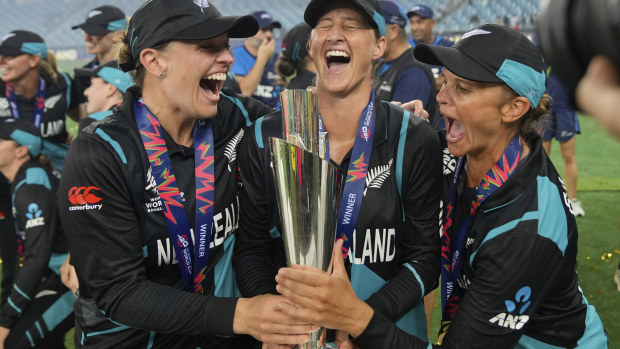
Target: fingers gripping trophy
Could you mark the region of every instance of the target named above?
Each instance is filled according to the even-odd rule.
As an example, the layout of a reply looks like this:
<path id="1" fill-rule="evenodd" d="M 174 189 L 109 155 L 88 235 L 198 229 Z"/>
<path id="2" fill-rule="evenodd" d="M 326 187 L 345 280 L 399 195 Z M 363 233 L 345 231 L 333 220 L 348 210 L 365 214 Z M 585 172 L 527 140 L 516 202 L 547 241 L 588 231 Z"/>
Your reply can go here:
<path id="1" fill-rule="evenodd" d="M 339 169 L 325 160 L 326 150 L 326 134 L 319 131 L 318 100 L 314 92 L 303 90 L 285 90 L 280 95 L 283 129 L 282 139 L 270 138 L 272 159 L 276 191 L 283 233 L 283 239 L 288 264 L 307 265 L 327 271 L 330 263 L 335 236 L 338 211 L 344 181 Z M 311 342 L 298 344 L 300 349 L 314 349 L 321 348 L 320 340 L 322 329 L 310 334 Z"/>

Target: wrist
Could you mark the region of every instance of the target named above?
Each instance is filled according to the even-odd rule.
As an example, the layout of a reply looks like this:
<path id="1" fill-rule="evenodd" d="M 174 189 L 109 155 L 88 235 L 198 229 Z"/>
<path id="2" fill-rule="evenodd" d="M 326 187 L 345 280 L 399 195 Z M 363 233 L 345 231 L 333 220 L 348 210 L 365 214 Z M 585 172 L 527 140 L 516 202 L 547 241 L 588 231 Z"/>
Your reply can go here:
<path id="1" fill-rule="evenodd" d="M 374 314 L 374 310 L 368 304 L 363 301 L 359 300 L 359 304 L 355 307 L 351 317 L 348 318 L 352 321 L 348 327 L 347 332 L 354 338 L 355 338 L 362 334 L 370 322 Z"/>
<path id="2" fill-rule="evenodd" d="M 245 298 L 239 298 L 236 304 L 233 321 L 233 332 L 236 334 L 248 334 L 247 330 L 246 317 L 249 299 Z"/>

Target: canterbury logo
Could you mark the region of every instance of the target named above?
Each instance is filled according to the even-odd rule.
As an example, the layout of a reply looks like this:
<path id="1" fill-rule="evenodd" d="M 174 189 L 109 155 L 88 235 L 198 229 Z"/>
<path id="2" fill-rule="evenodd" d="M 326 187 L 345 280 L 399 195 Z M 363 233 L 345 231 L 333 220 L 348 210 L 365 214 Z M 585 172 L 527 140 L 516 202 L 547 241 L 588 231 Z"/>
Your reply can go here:
<path id="1" fill-rule="evenodd" d="M 90 191 L 100 191 L 100 189 L 94 186 L 90 186 L 88 187 L 72 187 L 69 192 L 68 195 L 69 200 L 72 204 L 76 205 L 93 204 L 97 203 L 103 199 L 100 198 Z"/>

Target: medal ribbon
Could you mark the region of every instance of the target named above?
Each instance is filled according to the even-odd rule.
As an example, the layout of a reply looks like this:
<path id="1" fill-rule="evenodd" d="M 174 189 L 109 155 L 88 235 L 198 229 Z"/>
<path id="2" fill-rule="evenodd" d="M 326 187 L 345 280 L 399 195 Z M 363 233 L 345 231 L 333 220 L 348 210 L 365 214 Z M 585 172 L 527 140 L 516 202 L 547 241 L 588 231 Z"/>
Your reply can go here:
<path id="1" fill-rule="evenodd" d="M 370 99 L 368 104 L 362 113 L 361 116 L 348 170 L 341 203 L 339 209 L 337 228 L 337 238 L 341 238 L 344 240 L 343 247 L 343 254 L 345 258 L 348 257 L 349 250 L 359 213 L 366 183 L 365 179 L 367 175 L 374 137 L 376 110 L 374 102 L 374 88 L 370 95 Z M 319 114 L 319 131 L 325 132 L 322 120 Z M 326 154 L 329 162 L 329 142 L 326 138 Z"/>
<path id="2" fill-rule="evenodd" d="M 463 291 L 457 281 L 460 275 L 465 255 L 466 242 L 471 225 L 479 207 L 485 200 L 505 183 L 514 171 L 523 153 L 523 146 L 519 137 L 515 136 L 509 144 L 504 153 L 495 165 L 490 169 L 477 187 L 470 208 L 468 215 L 453 236 L 452 231 L 453 215 L 457 198 L 457 189 L 459 174 L 462 169 L 465 157 L 461 157 L 457 161 L 456 168 L 450 186 L 447 206 L 443 220 L 443 227 L 441 257 L 442 307 L 443 314 L 441 322 L 448 322 L 452 320 L 459 305 Z"/>
<path id="3" fill-rule="evenodd" d="M 46 89 L 46 84 L 44 79 L 39 78 L 37 92 L 35 96 L 35 102 L 33 116 L 33 122 L 35 126 L 39 129 L 43 119 L 43 115 L 45 107 Z M 7 82 L 6 87 L 5 95 L 9 102 L 10 108 L 11 113 L 13 118 L 19 119 L 21 116 L 17 105 L 17 101 L 15 92 L 11 83 Z"/>
<path id="4" fill-rule="evenodd" d="M 190 292 L 203 293 L 203 283 L 208 260 L 213 220 L 215 171 L 214 170 L 214 151 L 213 134 L 209 120 L 196 120 L 193 132 L 195 159 L 196 211 L 195 222 L 195 244 L 192 239 L 190 227 L 173 170 L 160 123 L 148 109 L 141 99 L 135 101 L 134 106 L 135 117 L 146 152 L 155 178 L 168 228 L 186 287 Z"/>

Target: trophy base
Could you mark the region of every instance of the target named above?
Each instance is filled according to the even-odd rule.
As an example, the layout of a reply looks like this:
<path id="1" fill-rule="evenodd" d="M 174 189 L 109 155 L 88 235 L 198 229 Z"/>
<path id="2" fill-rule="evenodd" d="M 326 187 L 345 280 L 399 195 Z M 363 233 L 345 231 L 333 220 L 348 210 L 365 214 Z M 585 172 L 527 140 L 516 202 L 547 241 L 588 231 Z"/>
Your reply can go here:
<path id="1" fill-rule="evenodd" d="M 321 329 L 311 332 L 310 333 L 310 341 L 305 343 L 301 343 L 297 345 L 293 346 L 293 349 L 336 349 L 328 344 L 321 345 L 321 338 L 325 328 L 319 328 Z"/>

